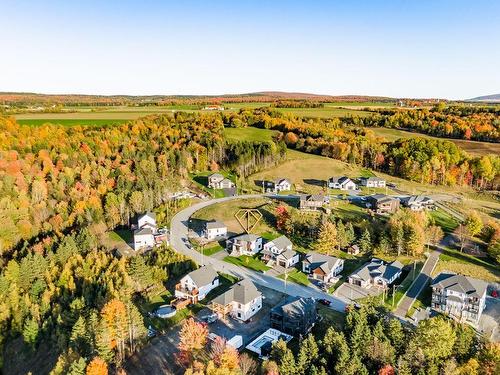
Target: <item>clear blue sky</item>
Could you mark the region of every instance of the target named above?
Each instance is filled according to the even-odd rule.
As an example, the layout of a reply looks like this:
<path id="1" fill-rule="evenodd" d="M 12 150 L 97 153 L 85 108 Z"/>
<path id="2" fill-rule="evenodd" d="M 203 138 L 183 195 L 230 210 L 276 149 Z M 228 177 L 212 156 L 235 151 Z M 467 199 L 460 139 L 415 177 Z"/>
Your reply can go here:
<path id="1" fill-rule="evenodd" d="M 398 97 L 439 97 L 460 99 L 500 92 L 500 1 L 451 1 L 236 1 L 21 1 L 1 0 L 0 12 L 0 91 L 22 91 L 50 93 L 127 94 L 220 94 L 275 90 L 340 95 L 347 94 L 380 95 Z"/>

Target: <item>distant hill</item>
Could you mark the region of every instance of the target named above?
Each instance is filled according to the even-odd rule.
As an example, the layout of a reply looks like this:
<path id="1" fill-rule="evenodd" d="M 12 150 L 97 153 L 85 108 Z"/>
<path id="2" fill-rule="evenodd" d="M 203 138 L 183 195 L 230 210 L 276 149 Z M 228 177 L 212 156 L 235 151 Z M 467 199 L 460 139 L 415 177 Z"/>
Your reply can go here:
<path id="1" fill-rule="evenodd" d="M 150 105 L 187 104 L 202 104 L 238 102 L 271 102 L 279 100 L 303 100 L 321 102 L 370 102 L 374 101 L 381 102 L 395 102 L 397 99 L 387 97 L 354 95 L 335 96 L 306 93 L 283 92 L 273 91 L 264 91 L 260 92 L 239 94 L 209 95 L 149 95 L 145 96 L 123 95 L 92 95 L 70 94 L 60 94 L 53 95 L 33 93 L 0 92 L 0 103 L 11 105 L 51 105 L 55 104 L 72 105 L 99 105 L 103 106 L 110 105 Z"/>
<path id="2" fill-rule="evenodd" d="M 466 100 L 468 101 L 483 102 L 500 102 L 500 94 L 492 94 L 494 95 L 489 95 L 476 97 L 471 99 Z"/>

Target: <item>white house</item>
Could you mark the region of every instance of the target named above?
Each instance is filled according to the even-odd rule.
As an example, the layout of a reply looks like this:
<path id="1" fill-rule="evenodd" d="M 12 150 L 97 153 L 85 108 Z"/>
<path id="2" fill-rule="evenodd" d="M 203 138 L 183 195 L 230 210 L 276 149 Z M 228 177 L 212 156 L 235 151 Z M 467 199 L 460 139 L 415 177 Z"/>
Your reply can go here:
<path id="1" fill-rule="evenodd" d="M 276 194 L 283 191 L 290 191 L 292 185 L 291 183 L 288 179 L 284 178 L 280 178 L 282 179 L 278 179 L 273 182 L 268 182 L 266 183 L 268 192 L 273 192 Z"/>
<path id="2" fill-rule="evenodd" d="M 262 250 L 263 246 L 263 238 L 254 234 L 243 234 L 227 240 L 227 249 L 230 255 L 235 256 L 245 255 L 252 256 L 258 253 Z"/>
<path id="3" fill-rule="evenodd" d="M 175 297 L 181 299 L 189 299 L 192 303 L 196 303 L 199 301 L 204 299 L 208 293 L 219 285 L 219 280 L 218 275 L 211 266 L 203 266 L 185 275 L 175 287 Z"/>
<path id="4" fill-rule="evenodd" d="M 382 188 L 386 186 L 386 180 L 378 177 L 370 176 L 372 177 L 361 177 L 360 180 L 360 184 L 363 186 L 377 188 Z"/>
<path id="5" fill-rule="evenodd" d="M 157 232 L 156 216 L 153 212 L 148 212 L 138 217 L 137 224 L 131 226 L 135 229 L 133 233 L 134 243 L 134 249 L 139 250 L 143 248 L 149 248 L 155 246 L 156 242 L 155 235 Z"/>
<path id="6" fill-rule="evenodd" d="M 213 240 L 213 239 L 225 237 L 227 234 L 227 228 L 224 223 L 220 221 L 214 220 L 215 221 L 210 221 L 206 222 L 205 227 L 203 234 L 206 239 Z"/>
<path id="7" fill-rule="evenodd" d="M 212 302 L 212 310 L 224 316 L 228 314 L 234 318 L 243 321 L 247 321 L 257 313 L 262 307 L 262 294 L 249 279 L 244 279 L 232 286 L 228 291 L 217 297 Z"/>
<path id="8" fill-rule="evenodd" d="M 292 267 L 299 262 L 299 254 L 292 249 L 292 244 L 290 240 L 285 236 L 281 236 L 277 238 L 264 244 L 262 252 L 262 259 L 268 263 L 268 265 L 276 265 L 287 268 Z"/>
<path id="9" fill-rule="evenodd" d="M 325 283 L 334 282 L 336 281 L 336 276 L 343 270 L 344 266 L 344 260 L 334 257 L 322 254 L 315 252 L 309 252 L 305 257 L 302 262 L 302 266 L 303 272 L 307 274 L 314 279 L 319 280 Z"/>
<path id="10" fill-rule="evenodd" d="M 231 188 L 235 186 L 235 184 L 230 180 L 224 177 L 222 174 L 218 173 L 214 173 L 208 177 L 208 186 L 209 188 L 218 189 L 222 189 Z"/>
<path id="11" fill-rule="evenodd" d="M 450 273 L 440 273 L 433 281 L 431 285 L 432 291 L 431 308 L 437 311 L 447 314 L 457 320 L 470 323 L 477 325 L 485 308 L 487 287 L 487 283 L 481 280 Z"/>
<path id="12" fill-rule="evenodd" d="M 379 259 L 374 258 L 369 262 L 349 276 L 348 281 L 351 284 L 359 286 L 368 289 L 372 286 L 378 286 L 376 287 L 386 288 L 396 280 L 402 274 L 403 265 L 398 261 L 394 261 L 390 263 L 386 263 Z"/>
<path id="13" fill-rule="evenodd" d="M 408 196 L 400 198 L 401 204 L 406 207 L 413 211 L 421 211 L 425 209 L 432 209 L 434 206 L 434 200 L 428 196 L 422 195 L 414 195 L 412 196 Z"/>
<path id="14" fill-rule="evenodd" d="M 330 188 L 344 190 L 356 190 L 357 186 L 351 179 L 346 176 L 341 176 L 343 177 L 333 177 L 329 178 L 328 183 L 328 187 Z"/>

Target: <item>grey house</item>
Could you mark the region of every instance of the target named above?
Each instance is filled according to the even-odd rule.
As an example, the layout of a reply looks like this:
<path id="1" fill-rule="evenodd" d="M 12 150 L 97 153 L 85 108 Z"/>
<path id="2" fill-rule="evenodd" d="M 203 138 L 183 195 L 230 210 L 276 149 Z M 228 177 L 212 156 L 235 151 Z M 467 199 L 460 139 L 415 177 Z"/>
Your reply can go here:
<path id="1" fill-rule="evenodd" d="M 431 307 L 435 310 L 446 314 L 462 322 L 468 322 L 473 324 L 477 324 L 485 307 L 487 283 L 481 280 L 451 273 L 440 273 L 433 281 L 431 285 L 432 291 Z"/>
<path id="2" fill-rule="evenodd" d="M 316 303 L 313 298 L 297 297 L 289 296 L 285 301 L 271 309 L 270 316 L 270 320 L 271 328 L 274 328 L 280 331 L 294 336 L 305 335 L 310 331 L 317 319 Z"/>
<path id="3" fill-rule="evenodd" d="M 396 280 L 402 273 L 403 266 L 399 261 L 395 261 L 388 263 L 376 258 L 374 258 L 369 262 L 349 276 L 348 281 L 351 284 L 359 286 L 367 289 L 373 286 L 384 288 L 386 288 Z"/>
<path id="4" fill-rule="evenodd" d="M 299 205 L 299 209 L 304 210 L 317 210 L 322 208 L 326 202 L 324 196 L 320 194 L 311 194 L 309 195 L 302 195 L 300 196 Z"/>

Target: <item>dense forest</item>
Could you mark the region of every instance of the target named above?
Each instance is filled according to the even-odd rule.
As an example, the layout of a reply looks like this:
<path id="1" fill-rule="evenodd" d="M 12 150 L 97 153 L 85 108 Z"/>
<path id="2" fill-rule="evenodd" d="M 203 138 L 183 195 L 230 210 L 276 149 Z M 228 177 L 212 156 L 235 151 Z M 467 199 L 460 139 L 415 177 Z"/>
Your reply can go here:
<path id="1" fill-rule="evenodd" d="M 408 130 L 440 137 L 493 142 L 500 142 L 500 107 L 456 106 L 447 106 L 442 102 L 430 109 L 415 109 L 407 110 L 403 109 L 391 110 L 377 110 L 373 116 L 369 116 L 365 118 L 357 118 L 352 122 L 358 125 L 374 127 L 383 127 Z"/>
<path id="2" fill-rule="evenodd" d="M 13 118 L 0 118 L 0 262 L 0 347 L 19 345 L 19 338 L 35 352 L 61 353 L 56 364 L 46 359 L 46 372 L 81 374 L 89 359 L 97 356 L 109 363 L 118 365 L 143 342 L 145 335 L 144 323 L 134 301 L 139 297 L 161 287 L 166 280 L 193 268 L 195 264 L 166 248 L 159 248 L 145 257 L 117 258 L 103 247 L 105 231 L 120 225 L 127 225 L 132 217 L 163 203 L 178 189 L 189 172 L 223 168 L 231 169 L 243 176 L 279 162 L 285 157 L 286 146 L 282 143 L 268 142 L 228 142 L 224 137 L 222 120 L 219 115 L 177 113 L 159 116 L 151 116 L 119 126 L 87 127 L 68 127 L 52 125 L 33 127 L 18 125 Z M 9 370 L 10 361 L 4 364 Z"/>
<path id="3" fill-rule="evenodd" d="M 243 110 L 236 114 L 224 115 L 224 123 L 232 127 L 252 126 L 280 131 L 287 146 L 304 152 L 317 154 L 381 171 L 403 178 L 423 183 L 447 185 L 468 185 L 480 188 L 497 188 L 500 174 L 500 156 L 492 155 L 472 158 L 450 141 L 436 139 L 416 138 L 400 139 L 393 142 L 387 142 L 369 129 L 351 126 L 353 122 L 359 125 L 364 125 L 359 118 L 308 119 L 284 114 L 270 108 L 261 108 L 253 111 Z"/>

